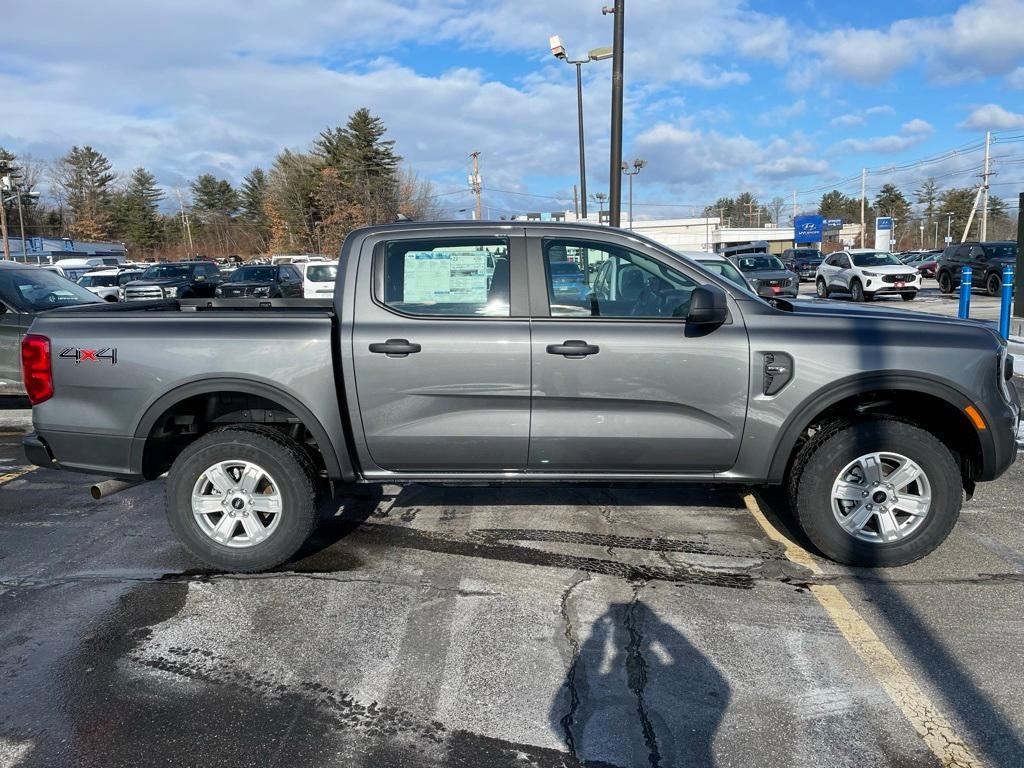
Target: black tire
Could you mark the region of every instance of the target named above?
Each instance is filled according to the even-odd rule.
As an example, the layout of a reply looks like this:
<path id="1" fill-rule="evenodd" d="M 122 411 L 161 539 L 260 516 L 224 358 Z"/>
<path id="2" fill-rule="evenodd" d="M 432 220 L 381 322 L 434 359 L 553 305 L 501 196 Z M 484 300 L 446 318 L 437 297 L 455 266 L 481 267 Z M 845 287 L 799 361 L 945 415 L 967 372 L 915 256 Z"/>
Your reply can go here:
<path id="1" fill-rule="evenodd" d="M 992 272 L 986 279 L 986 291 L 989 296 L 994 297 L 999 296 L 1002 288 L 1002 278 L 998 273 Z"/>
<path id="2" fill-rule="evenodd" d="M 279 565 L 292 557 L 309 536 L 316 522 L 318 500 L 316 471 L 308 452 L 298 443 L 276 429 L 261 425 L 236 425 L 211 431 L 185 448 L 173 463 L 166 482 L 166 512 L 169 523 L 179 539 L 194 556 L 216 569 L 231 572 L 251 572 L 265 570 Z M 193 517 L 191 502 L 192 490 L 202 473 L 216 462 L 233 459 L 252 461 L 267 471 L 274 479 L 282 500 L 281 520 L 267 539 L 250 547 L 234 548 L 216 542 L 203 531 Z"/>
<path id="3" fill-rule="evenodd" d="M 791 501 L 798 522 L 807 537 L 822 554 L 838 563 L 866 567 L 888 567 L 908 564 L 932 552 L 945 540 L 957 521 L 963 496 L 959 463 L 947 447 L 931 433 L 908 423 L 885 418 L 865 422 L 838 424 L 822 430 L 806 443 L 794 463 L 789 486 Z M 889 543 L 861 541 L 845 531 L 840 525 L 832 508 L 832 485 L 844 467 L 859 456 L 876 451 L 889 451 L 902 454 L 917 463 L 925 472 L 931 485 L 931 507 L 923 521 L 905 538 Z"/>
<path id="4" fill-rule="evenodd" d="M 944 294 L 951 294 L 954 288 L 952 278 L 948 271 L 941 271 L 938 276 L 938 280 L 940 292 Z"/>
<path id="5" fill-rule="evenodd" d="M 827 286 L 826 281 L 822 278 L 818 278 L 816 282 L 816 291 L 819 298 L 825 299 L 829 298 L 830 292 Z"/>
<path id="6" fill-rule="evenodd" d="M 916 297 L 916 292 L 912 293 L 904 293 L 900 295 L 904 301 L 913 301 Z"/>
<path id="7" fill-rule="evenodd" d="M 117 302 L 117 298 L 113 296 L 107 296 L 103 299 L 107 302 Z"/>
<path id="8" fill-rule="evenodd" d="M 850 285 L 850 291 L 852 298 L 855 302 L 864 302 L 869 300 L 867 294 L 866 294 L 860 281 L 854 278 Z"/>

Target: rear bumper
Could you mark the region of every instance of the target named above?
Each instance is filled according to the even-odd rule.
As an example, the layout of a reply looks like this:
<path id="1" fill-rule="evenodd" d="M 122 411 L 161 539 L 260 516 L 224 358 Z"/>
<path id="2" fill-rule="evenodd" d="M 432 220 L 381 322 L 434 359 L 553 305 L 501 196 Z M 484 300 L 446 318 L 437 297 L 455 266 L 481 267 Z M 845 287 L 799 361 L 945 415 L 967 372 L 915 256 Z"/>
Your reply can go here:
<path id="1" fill-rule="evenodd" d="M 133 439 L 124 437 L 54 431 L 47 431 L 45 435 L 33 432 L 25 435 L 21 441 L 27 459 L 36 466 L 127 479 L 138 478 L 140 474 L 131 470 Z"/>

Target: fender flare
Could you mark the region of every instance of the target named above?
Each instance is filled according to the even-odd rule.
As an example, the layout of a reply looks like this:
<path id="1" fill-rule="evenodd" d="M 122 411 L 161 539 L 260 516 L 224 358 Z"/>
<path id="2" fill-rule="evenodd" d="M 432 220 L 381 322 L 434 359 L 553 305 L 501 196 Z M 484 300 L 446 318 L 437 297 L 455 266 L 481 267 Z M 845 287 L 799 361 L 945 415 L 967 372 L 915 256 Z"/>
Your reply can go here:
<path id="1" fill-rule="evenodd" d="M 130 465 L 133 471 L 141 474 L 145 447 L 151 431 L 159 418 L 170 409 L 187 399 L 199 395 L 227 392 L 237 392 L 266 398 L 279 404 L 297 416 L 311 433 L 322 455 L 329 477 L 336 478 L 354 478 L 354 471 L 347 457 L 339 457 L 327 432 L 314 414 L 296 398 L 278 387 L 258 381 L 223 377 L 225 378 L 204 379 L 184 384 L 162 395 L 148 407 L 136 425 L 131 448 Z"/>
<path id="2" fill-rule="evenodd" d="M 894 371 L 885 373 L 856 374 L 833 383 L 817 391 L 804 400 L 793 412 L 783 426 L 772 450 L 772 459 L 769 470 L 769 482 L 782 482 L 797 440 L 816 417 L 830 407 L 850 397 L 875 392 L 894 391 L 911 392 L 931 395 L 950 403 L 962 411 L 969 405 L 973 405 L 980 410 L 987 423 L 991 423 L 990 415 L 952 384 L 943 380 L 910 371 Z M 994 455 L 993 437 L 990 430 L 983 433 L 974 432 L 978 435 L 983 457 L 986 462 Z"/>

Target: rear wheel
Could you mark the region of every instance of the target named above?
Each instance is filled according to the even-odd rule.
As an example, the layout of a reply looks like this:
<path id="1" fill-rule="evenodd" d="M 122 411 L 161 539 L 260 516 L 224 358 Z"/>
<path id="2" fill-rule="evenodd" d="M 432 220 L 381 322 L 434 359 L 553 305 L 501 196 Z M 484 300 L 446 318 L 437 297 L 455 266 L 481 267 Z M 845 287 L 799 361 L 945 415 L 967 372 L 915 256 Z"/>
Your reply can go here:
<path id="1" fill-rule="evenodd" d="M 825 281 L 823 278 L 818 278 L 816 282 L 816 293 L 819 298 L 827 299 L 829 296 L 829 290 Z"/>
<path id="2" fill-rule="evenodd" d="M 949 272 L 944 271 L 944 272 L 939 273 L 938 280 L 940 291 L 945 294 L 950 294 L 953 290 L 953 283 Z"/>
<path id="3" fill-rule="evenodd" d="M 245 572 L 265 570 L 280 564 L 292 556 L 309 536 L 316 519 L 316 474 L 305 448 L 274 428 L 254 425 L 219 428 L 203 436 L 190 445 L 177 457 L 169 473 L 166 489 L 166 511 L 170 526 L 193 555 L 219 570 Z"/>
<path id="4" fill-rule="evenodd" d="M 992 272 L 986 280 L 986 291 L 988 295 L 994 297 L 999 295 L 1002 285 L 1002 281 L 1000 276 L 998 273 Z"/>
<path id="5" fill-rule="evenodd" d="M 961 474 L 957 461 L 947 447 L 932 434 L 913 425 L 887 418 L 826 429 L 806 444 L 795 464 L 799 474 L 789 488 L 799 524 L 813 544 L 826 556 L 840 563 L 858 566 L 896 566 L 910 563 L 933 551 L 945 540 L 958 518 L 962 500 Z"/>

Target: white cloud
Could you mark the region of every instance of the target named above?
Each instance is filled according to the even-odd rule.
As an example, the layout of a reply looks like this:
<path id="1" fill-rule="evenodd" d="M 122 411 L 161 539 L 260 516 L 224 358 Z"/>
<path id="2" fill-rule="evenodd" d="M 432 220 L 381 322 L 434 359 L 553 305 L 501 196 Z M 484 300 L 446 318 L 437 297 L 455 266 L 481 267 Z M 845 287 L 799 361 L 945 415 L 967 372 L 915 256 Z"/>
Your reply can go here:
<path id="1" fill-rule="evenodd" d="M 895 109 L 888 105 L 875 105 L 860 112 L 851 113 L 838 116 L 829 121 L 831 125 L 837 127 L 853 127 L 864 125 L 869 117 L 895 114 Z"/>
<path id="2" fill-rule="evenodd" d="M 788 178 L 823 174 L 829 170 L 829 164 L 822 160 L 814 160 L 810 158 L 798 156 L 788 156 L 775 158 L 759 164 L 754 167 L 759 176 L 773 180 L 780 180 Z"/>
<path id="3" fill-rule="evenodd" d="M 1024 90 L 1024 65 L 1014 70 L 1006 76 L 1005 81 L 1008 86 L 1015 89 Z"/>
<path id="4" fill-rule="evenodd" d="M 843 140 L 834 145 L 830 151 L 834 154 L 843 154 L 847 153 L 860 154 L 892 154 L 904 151 L 922 142 L 928 135 L 919 133 L 914 135 L 890 135 L 863 139 L 857 138 L 851 138 Z"/>
<path id="5" fill-rule="evenodd" d="M 976 130 L 1010 130 L 1024 129 L 1024 114 L 1013 113 L 996 104 L 987 104 L 974 110 L 967 119 L 958 126 L 963 129 Z"/>
<path id="6" fill-rule="evenodd" d="M 901 125 L 901 133 L 908 135 L 925 135 L 934 133 L 934 128 L 931 124 L 924 120 L 919 118 L 915 118 Z"/>
<path id="7" fill-rule="evenodd" d="M 803 98 L 790 104 L 785 104 L 766 111 L 760 114 L 758 118 L 759 122 L 766 125 L 772 125 L 785 122 L 805 114 L 807 110 L 807 102 Z"/>

